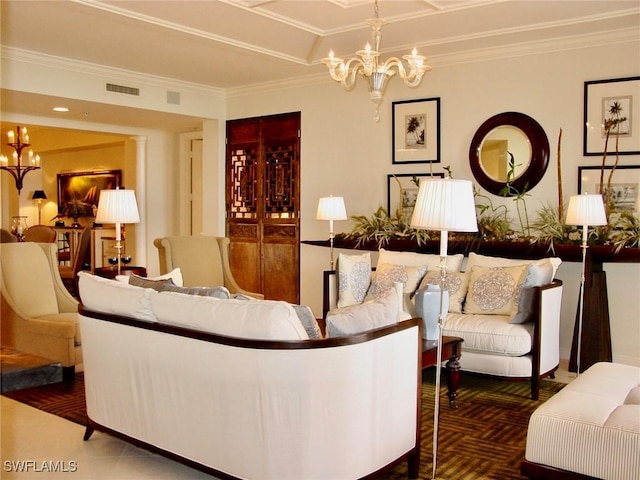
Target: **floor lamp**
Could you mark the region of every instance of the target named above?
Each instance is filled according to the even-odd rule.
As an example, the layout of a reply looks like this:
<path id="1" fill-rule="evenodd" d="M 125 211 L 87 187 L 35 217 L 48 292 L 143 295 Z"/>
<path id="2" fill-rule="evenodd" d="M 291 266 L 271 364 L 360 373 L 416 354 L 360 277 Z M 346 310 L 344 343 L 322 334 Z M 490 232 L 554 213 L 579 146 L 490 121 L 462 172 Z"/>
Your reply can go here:
<path id="1" fill-rule="evenodd" d="M 577 352 L 576 357 L 576 376 L 580 376 L 582 332 L 584 305 L 584 296 L 586 261 L 586 256 L 588 245 L 588 226 L 595 226 L 606 225 L 607 222 L 602 195 L 598 194 L 588 194 L 584 194 L 571 196 L 567 212 L 565 224 L 570 225 L 583 226 L 582 237 L 582 258 L 581 275 L 579 299 L 578 324 Z"/>
<path id="2" fill-rule="evenodd" d="M 432 480 L 436 480 L 438 437 L 438 430 L 442 344 L 442 328 L 447 312 L 443 311 L 446 274 L 446 266 L 449 231 L 466 232 L 477 232 L 477 223 L 472 182 L 466 180 L 448 179 L 421 180 L 411 223 L 412 228 L 440 231 L 440 303 L 438 325 L 438 340 L 436 366 L 435 402 L 434 413 L 433 446 Z"/>
<path id="3" fill-rule="evenodd" d="M 334 220 L 347 220 L 347 216 L 343 197 L 336 197 L 331 196 L 319 198 L 316 220 L 328 220 L 330 223 L 330 262 L 331 270 L 334 270 L 334 258 L 333 254 L 334 236 L 333 224 Z"/>
<path id="4" fill-rule="evenodd" d="M 121 224 L 132 223 L 139 223 L 140 219 L 134 191 L 123 189 L 118 189 L 114 190 L 101 190 L 99 199 L 95 222 L 100 223 L 115 223 L 117 262 L 118 276 L 121 272 L 121 251 L 122 247 L 121 242 Z"/>

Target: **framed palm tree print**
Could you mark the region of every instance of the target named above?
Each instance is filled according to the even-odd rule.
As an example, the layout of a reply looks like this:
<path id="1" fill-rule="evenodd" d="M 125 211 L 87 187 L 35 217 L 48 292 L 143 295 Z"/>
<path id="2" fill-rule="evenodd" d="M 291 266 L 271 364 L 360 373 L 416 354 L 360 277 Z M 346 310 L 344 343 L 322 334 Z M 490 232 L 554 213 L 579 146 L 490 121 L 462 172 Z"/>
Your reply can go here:
<path id="1" fill-rule="evenodd" d="M 440 98 L 434 98 L 398 101 L 392 103 L 392 124 L 393 164 L 440 163 Z"/>

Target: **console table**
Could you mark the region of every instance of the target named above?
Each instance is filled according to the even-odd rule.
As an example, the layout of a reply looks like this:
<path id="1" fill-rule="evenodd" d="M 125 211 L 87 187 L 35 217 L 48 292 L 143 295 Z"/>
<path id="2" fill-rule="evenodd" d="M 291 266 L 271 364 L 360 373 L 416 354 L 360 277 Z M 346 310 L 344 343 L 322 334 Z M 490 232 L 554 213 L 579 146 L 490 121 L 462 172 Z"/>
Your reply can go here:
<path id="1" fill-rule="evenodd" d="M 612 361 L 612 353 L 606 275 L 603 267 L 603 263 L 640 263 L 640 248 L 623 248 L 616 252 L 614 246 L 596 245 L 587 249 L 584 297 L 585 298 L 583 318 L 580 368 L 582 372 L 598 361 Z M 558 257 L 567 262 L 582 263 L 582 250 L 579 244 L 563 244 L 533 243 L 526 241 L 500 241 L 460 240 L 450 239 L 448 246 L 449 255 L 461 253 L 467 255 L 471 252 L 486 255 L 531 260 L 552 256 Z M 439 240 L 431 240 L 420 245 L 414 240 L 400 239 L 391 241 L 382 248 L 397 251 L 409 251 L 421 253 L 439 254 Z M 334 248 L 378 251 L 379 247 L 376 241 L 366 241 L 358 244 L 357 240 L 345 238 L 337 235 L 334 241 Z M 577 355 L 578 323 L 576 321 L 569 364 L 569 371 L 575 372 L 577 368 Z M 329 239 L 318 241 L 303 241 L 302 244 L 330 247 Z M 576 320 L 579 314 L 577 309 Z"/>

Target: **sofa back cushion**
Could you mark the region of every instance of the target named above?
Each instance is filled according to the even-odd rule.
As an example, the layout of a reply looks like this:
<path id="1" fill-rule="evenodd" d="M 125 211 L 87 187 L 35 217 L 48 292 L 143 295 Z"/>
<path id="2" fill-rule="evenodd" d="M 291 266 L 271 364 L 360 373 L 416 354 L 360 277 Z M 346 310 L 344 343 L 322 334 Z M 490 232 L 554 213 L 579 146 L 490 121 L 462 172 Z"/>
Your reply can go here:
<path id="1" fill-rule="evenodd" d="M 433 270 L 438 268 L 440 264 L 440 256 L 437 254 L 424 254 L 412 252 L 392 251 L 381 248 L 379 254 L 377 265 L 388 264 L 392 264 L 410 266 L 427 266 L 428 270 Z M 464 254 L 447 255 L 447 270 L 451 272 L 457 272 L 461 270 L 462 265 L 464 258 Z"/>
<path id="2" fill-rule="evenodd" d="M 124 316 L 146 321 L 157 322 L 151 308 L 151 300 L 158 292 L 150 288 L 145 288 L 134 286 L 118 281 L 100 277 L 86 272 L 79 272 L 78 288 L 82 304 L 88 309 L 99 312 Z"/>
<path id="3" fill-rule="evenodd" d="M 212 297 L 197 296 L 171 292 L 162 292 L 153 298 L 152 309 L 159 322 L 227 336 L 252 339 L 273 340 L 303 340 L 309 337 L 292 306 L 286 302 L 267 300 L 248 301 L 232 299 L 225 300 Z"/>

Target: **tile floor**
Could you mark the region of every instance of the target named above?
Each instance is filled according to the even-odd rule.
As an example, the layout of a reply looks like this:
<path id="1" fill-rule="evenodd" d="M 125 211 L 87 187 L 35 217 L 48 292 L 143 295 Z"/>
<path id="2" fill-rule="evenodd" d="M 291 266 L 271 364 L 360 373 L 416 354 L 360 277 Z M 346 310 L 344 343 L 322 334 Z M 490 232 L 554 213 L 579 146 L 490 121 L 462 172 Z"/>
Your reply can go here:
<path id="1" fill-rule="evenodd" d="M 0 456 L 1 462 L 0 479 L 5 480 L 54 480 L 59 479 L 82 480 L 216 480 L 213 477 L 139 448 L 100 432 L 95 432 L 88 442 L 83 441 L 84 427 L 2 396 L 0 408 Z"/>

